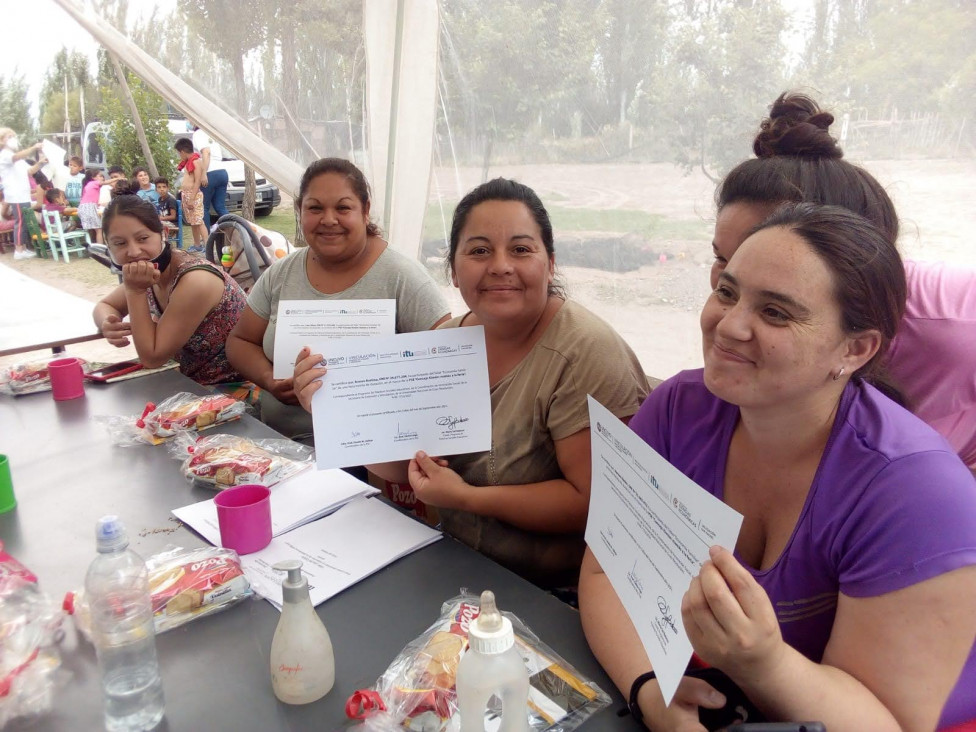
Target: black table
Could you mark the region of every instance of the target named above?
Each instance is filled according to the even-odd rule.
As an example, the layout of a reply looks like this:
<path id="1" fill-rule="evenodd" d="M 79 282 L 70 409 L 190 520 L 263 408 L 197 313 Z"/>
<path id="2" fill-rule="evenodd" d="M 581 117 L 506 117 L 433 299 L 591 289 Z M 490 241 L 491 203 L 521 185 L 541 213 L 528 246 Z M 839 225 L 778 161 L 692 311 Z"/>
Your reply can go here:
<path id="1" fill-rule="evenodd" d="M 584 730 L 638 729 L 633 720 L 615 715 L 624 703 L 588 649 L 575 610 L 449 537 L 398 561 L 316 608 L 330 633 L 336 653 L 336 687 L 322 700 L 299 708 L 278 703 L 272 692 L 269 669 L 270 644 L 280 614 L 264 600 L 249 600 L 229 610 L 164 633 L 156 638 L 166 699 L 166 716 L 160 730 L 331 730 L 344 726 L 344 702 L 354 690 L 371 686 L 403 646 L 436 620 L 440 605 L 464 587 L 471 590 L 494 589 L 502 608 L 518 614 L 544 641 L 614 697 L 614 704 L 584 724 Z M 18 508 L 0 517 L 0 535 L 8 551 L 38 575 L 42 589 L 58 601 L 66 590 L 82 587 L 86 569 L 95 554 L 94 527 L 99 516 L 113 512 L 124 518 L 134 550 L 146 557 L 171 544 L 196 547 L 206 542 L 170 515 L 170 509 L 212 497 L 212 492 L 189 486 L 164 447 L 113 447 L 105 430 L 93 422 L 93 416 L 138 414 L 148 400 L 158 401 L 178 391 L 207 392 L 175 371 L 169 371 L 110 385 L 88 384 L 85 398 L 56 403 L 48 392 L 13 398 L 0 395 L 0 452 L 9 455 Z M 77 650 L 63 655 L 63 666 L 72 676 L 67 685 L 56 692 L 54 712 L 32 720 L 14 722 L 10 730 L 102 730 L 102 695 L 93 648 L 82 640 Z M 223 427 L 222 431 L 254 437 L 278 436 L 258 421 L 247 417 Z"/>

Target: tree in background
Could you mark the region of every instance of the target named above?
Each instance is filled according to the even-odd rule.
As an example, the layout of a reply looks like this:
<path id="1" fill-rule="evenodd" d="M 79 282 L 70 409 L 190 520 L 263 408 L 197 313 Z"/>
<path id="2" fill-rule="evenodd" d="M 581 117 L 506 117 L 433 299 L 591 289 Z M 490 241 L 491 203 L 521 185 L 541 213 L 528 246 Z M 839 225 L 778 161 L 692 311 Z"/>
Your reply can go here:
<path id="1" fill-rule="evenodd" d="M 6 126 L 15 130 L 18 134 L 22 147 L 32 143 L 36 135 L 36 130 L 28 99 L 28 86 L 23 74 L 6 77 L 0 74 L 0 126 Z"/>
<path id="2" fill-rule="evenodd" d="M 656 107 L 657 124 L 667 138 L 675 162 L 689 169 L 696 167 L 715 182 L 729 169 L 748 155 L 759 115 L 786 86 L 784 63 L 785 49 L 782 39 L 787 17 L 778 1 L 733 2 L 712 0 L 702 6 L 694 5 L 692 14 L 684 10 L 681 17 L 673 19 L 668 68 L 657 76 L 658 81 L 647 98 L 647 103 Z"/>
<path id="3" fill-rule="evenodd" d="M 240 120 L 247 124 L 250 114 L 244 64 L 246 55 L 263 45 L 266 40 L 270 8 L 264 0 L 179 0 L 178 6 L 187 19 L 187 28 L 197 35 L 196 41 L 209 47 L 231 67 L 235 86 L 236 110 Z M 244 218 L 253 221 L 256 190 L 254 169 L 245 164 L 245 187 L 241 214 Z"/>
<path id="4" fill-rule="evenodd" d="M 65 80 L 68 88 L 68 126 L 71 131 L 82 132 L 83 123 L 91 120 L 100 103 L 96 84 L 92 76 L 87 56 L 79 51 L 69 53 L 66 48 L 62 47 L 47 70 L 40 94 L 39 104 L 41 133 L 62 133 L 65 128 Z M 71 141 L 76 148 L 71 151 L 77 153 L 80 149 L 80 136 Z M 84 106 L 84 115 L 82 115 L 82 102 Z"/>
<path id="5" fill-rule="evenodd" d="M 121 165 L 127 172 L 145 163 L 144 156 L 128 109 L 117 89 L 105 87 L 101 91 L 102 102 L 98 110 L 98 117 L 105 126 L 105 131 L 99 135 L 99 141 L 106 153 L 106 160 L 109 165 Z M 174 176 L 176 157 L 167 123 L 166 108 L 164 100 L 148 88 L 134 74 L 127 72 L 126 78 L 140 115 L 159 174 L 172 180 Z"/>

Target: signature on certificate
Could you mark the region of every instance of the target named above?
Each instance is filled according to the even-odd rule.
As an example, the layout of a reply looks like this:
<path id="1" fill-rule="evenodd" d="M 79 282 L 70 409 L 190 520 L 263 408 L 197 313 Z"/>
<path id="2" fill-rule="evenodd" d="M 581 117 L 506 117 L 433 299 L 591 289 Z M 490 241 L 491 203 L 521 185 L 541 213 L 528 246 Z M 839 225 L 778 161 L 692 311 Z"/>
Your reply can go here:
<path id="1" fill-rule="evenodd" d="M 469 418 L 465 417 L 445 416 L 436 418 L 436 424 L 439 426 L 446 426 L 450 430 L 456 430 L 458 424 L 469 421 Z"/>
<path id="2" fill-rule="evenodd" d="M 666 600 L 663 596 L 658 596 L 657 600 L 657 604 L 660 614 L 659 618 L 662 623 L 668 625 L 677 636 L 678 631 L 676 627 L 668 604 Z"/>

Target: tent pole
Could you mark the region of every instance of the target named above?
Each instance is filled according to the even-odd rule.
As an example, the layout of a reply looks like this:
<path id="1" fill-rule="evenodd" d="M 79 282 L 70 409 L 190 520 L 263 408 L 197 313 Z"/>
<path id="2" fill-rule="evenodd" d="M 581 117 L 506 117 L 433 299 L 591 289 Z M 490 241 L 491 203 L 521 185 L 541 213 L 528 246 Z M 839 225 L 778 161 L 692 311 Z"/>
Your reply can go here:
<path id="1" fill-rule="evenodd" d="M 387 158 L 385 202 L 383 210 L 383 230 L 389 233 L 393 202 L 392 198 L 394 181 L 394 163 L 396 152 L 397 117 L 399 102 L 399 93 L 404 21 L 404 6 L 405 0 L 397 0 L 396 31 L 395 41 L 389 128 Z"/>

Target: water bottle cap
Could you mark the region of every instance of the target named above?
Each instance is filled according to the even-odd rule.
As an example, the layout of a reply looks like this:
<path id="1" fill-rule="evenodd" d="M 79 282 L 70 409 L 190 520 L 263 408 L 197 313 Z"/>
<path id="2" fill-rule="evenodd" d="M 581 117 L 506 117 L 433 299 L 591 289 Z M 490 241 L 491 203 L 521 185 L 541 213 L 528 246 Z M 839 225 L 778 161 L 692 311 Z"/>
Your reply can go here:
<path id="1" fill-rule="evenodd" d="M 511 621 L 498 611 L 494 595 L 491 591 L 485 590 L 481 596 L 480 611 L 478 617 L 469 625 L 469 646 L 471 650 L 481 653 L 490 655 L 502 653 L 514 645 L 514 632 Z"/>
<path id="2" fill-rule="evenodd" d="M 128 538 L 124 525 L 117 515 L 107 515 L 99 519 L 96 525 L 96 538 L 97 550 L 102 553 L 114 551 L 128 545 Z"/>

